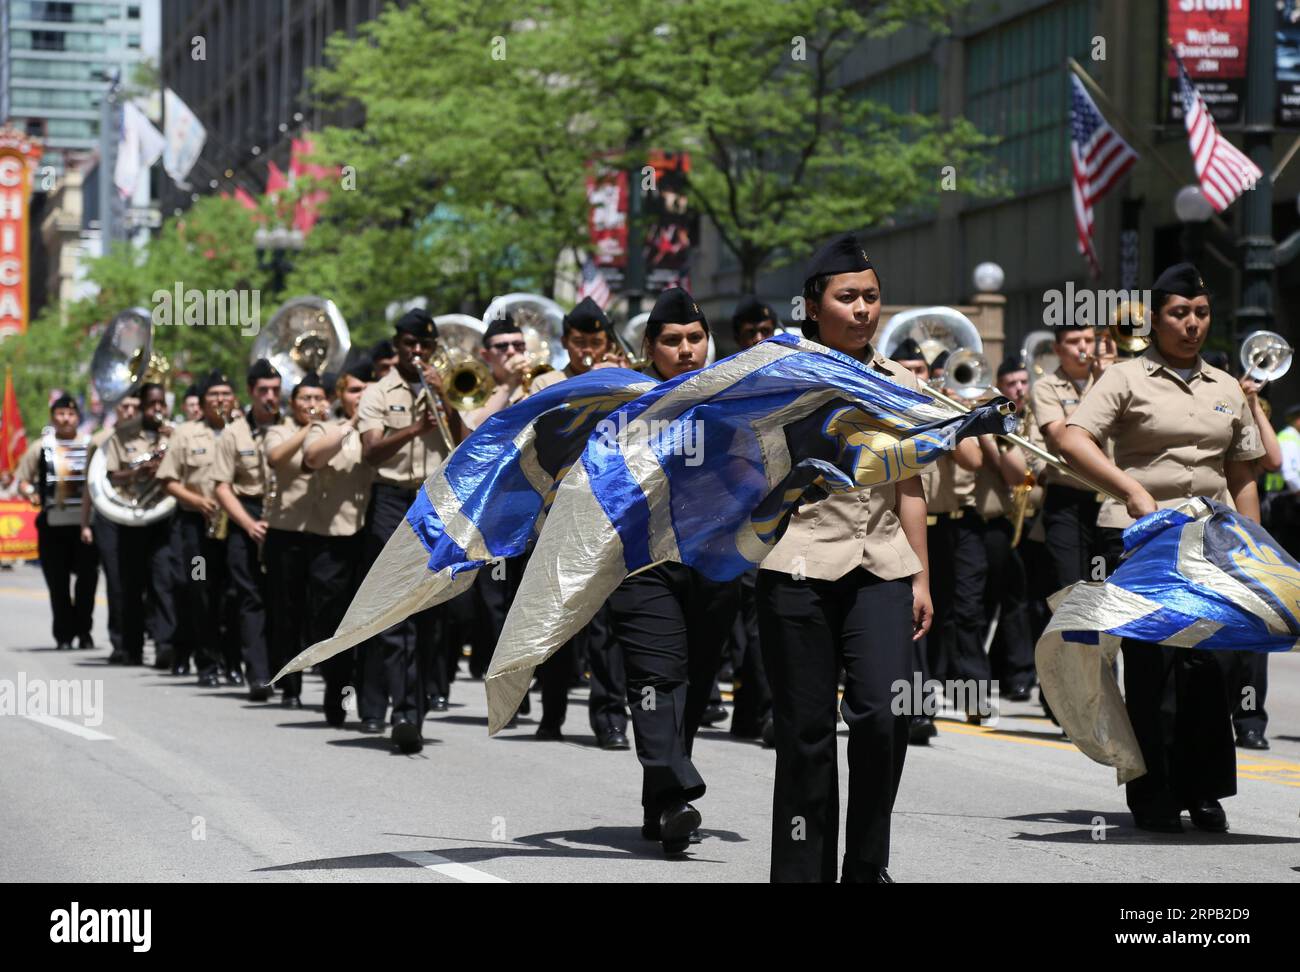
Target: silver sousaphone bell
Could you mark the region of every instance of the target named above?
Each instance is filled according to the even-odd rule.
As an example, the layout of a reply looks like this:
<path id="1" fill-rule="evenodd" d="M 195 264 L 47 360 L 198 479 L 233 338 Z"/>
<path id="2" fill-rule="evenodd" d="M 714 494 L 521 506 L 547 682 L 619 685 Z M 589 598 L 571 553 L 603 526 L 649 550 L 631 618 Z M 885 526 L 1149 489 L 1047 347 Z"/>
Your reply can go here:
<path id="1" fill-rule="evenodd" d="M 1258 330 L 1248 335 L 1243 341 L 1240 354 L 1240 360 L 1244 375 L 1262 385 L 1283 377 L 1288 371 L 1292 363 L 1293 349 L 1282 335 L 1266 330 Z"/>
<path id="2" fill-rule="evenodd" d="M 333 301 L 317 296 L 304 296 L 288 300 L 275 313 L 254 341 L 249 363 L 265 357 L 281 374 L 283 399 L 287 400 L 294 387 L 310 372 L 340 371 L 350 347 L 350 333 L 346 322 Z"/>

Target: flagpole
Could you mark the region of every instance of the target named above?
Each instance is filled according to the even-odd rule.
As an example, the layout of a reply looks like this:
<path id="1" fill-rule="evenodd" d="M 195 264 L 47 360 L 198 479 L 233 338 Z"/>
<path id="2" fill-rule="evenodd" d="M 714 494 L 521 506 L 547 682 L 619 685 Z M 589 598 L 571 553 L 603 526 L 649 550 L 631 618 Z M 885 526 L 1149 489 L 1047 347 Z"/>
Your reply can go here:
<path id="1" fill-rule="evenodd" d="M 1146 154 L 1153 158 L 1176 185 L 1182 186 L 1187 184 L 1186 177 L 1179 174 L 1169 162 L 1163 158 L 1152 144 L 1144 138 L 1107 96 L 1104 91 L 1072 57 L 1067 57 L 1067 65 L 1075 75 L 1103 104 L 1108 110 L 1109 114 L 1116 118 L 1126 130 L 1129 140 L 1141 146 Z M 1210 221 L 1231 237 L 1233 231 L 1218 214 L 1213 214 Z"/>

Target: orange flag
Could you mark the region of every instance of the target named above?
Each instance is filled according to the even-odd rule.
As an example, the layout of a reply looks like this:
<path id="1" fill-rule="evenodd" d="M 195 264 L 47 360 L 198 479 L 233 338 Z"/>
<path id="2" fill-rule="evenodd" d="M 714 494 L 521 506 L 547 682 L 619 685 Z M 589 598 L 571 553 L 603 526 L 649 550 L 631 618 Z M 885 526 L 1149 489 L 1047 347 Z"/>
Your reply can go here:
<path id="1" fill-rule="evenodd" d="M 0 471 L 14 471 L 27 447 L 27 441 L 14 386 L 11 369 L 7 367 L 3 406 L 3 410 L 0 414 Z"/>

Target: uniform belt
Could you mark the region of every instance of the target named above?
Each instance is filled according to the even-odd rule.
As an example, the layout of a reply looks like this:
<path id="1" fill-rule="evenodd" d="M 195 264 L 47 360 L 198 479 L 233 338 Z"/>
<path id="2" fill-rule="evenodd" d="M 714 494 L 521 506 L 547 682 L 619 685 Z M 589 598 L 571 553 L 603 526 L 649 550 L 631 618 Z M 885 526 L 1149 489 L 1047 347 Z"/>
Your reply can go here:
<path id="1" fill-rule="evenodd" d="M 374 482 L 371 490 L 378 491 L 382 490 L 412 496 L 417 493 L 422 483 L 417 483 L 411 486 L 407 487 L 384 482 Z"/>
<path id="2" fill-rule="evenodd" d="M 947 513 L 943 512 L 934 514 L 937 520 L 957 520 L 962 518 L 967 512 L 967 508 L 963 508 L 956 511 Z"/>

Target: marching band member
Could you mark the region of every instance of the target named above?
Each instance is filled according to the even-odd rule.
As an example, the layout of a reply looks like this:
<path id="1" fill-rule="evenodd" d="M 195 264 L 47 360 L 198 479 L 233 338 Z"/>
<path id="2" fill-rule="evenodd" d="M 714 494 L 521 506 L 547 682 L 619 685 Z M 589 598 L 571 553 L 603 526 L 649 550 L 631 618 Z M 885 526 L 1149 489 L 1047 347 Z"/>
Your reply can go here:
<path id="1" fill-rule="evenodd" d="M 785 533 L 760 566 L 758 585 L 761 643 L 773 700 L 777 757 L 773 807 L 771 874 L 772 881 L 835 881 L 839 825 L 836 738 L 838 673 L 844 668 L 844 697 L 839 709 L 849 728 L 849 802 L 842 876 L 846 882 L 892 883 L 888 874 L 890 818 L 908 745 L 910 717 L 892 712 L 892 686 L 898 679 L 911 684 L 913 668 L 912 642 L 926 635 L 932 619 L 927 563 L 925 499 L 919 477 L 891 485 L 832 496 L 801 506 L 792 516 Z M 881 309 L 880 281 L 856 236 L 845 233 L 826 244 L 811 260 L 804 283 L 805 334 L 908 387 L 920 387 L 913 373 L 881 355 L 872 345 Z"/>
<path id="2" fill-rule="evenodd" d="M 203 414 L 202 399 L 199 385 L 195 383 L 188 386 L 182 401 L 182 413 L 184 421 L 196 421 L 202 419 Z"/>
<path id="3" fill-rule="evenodd" d="M 1242 515 L 1258 521 L 1259 506 L 1253 461 L 1265 453 L 1241 386 L 1226 373 L 1204 363 L 1199 354 L 1211 327 L 1209 294 L 1196 267 L 1186 263 L 1167 269 L 1154 283 L 1152 343 L 1143 355 L 1111 366 L 1068 420 L 1059 441 L 1066 460 L 1123 500 L 1103 502 L 1098 521 L 1113 548 L 1123 528 L 1156 509 L 1176 506 L 1191 497 L 1206 496 L 1233 506 Z M 1224 673 L 1229 653 L 1153 645 L 1126 638 L 1122 643 L 1126 705 L 1148 772 L 1127 784 L 1127 801 L 1139 828 L 1162 832 L 1181 832 L 1180 812 L 1187 808 L 1197 829 L 1226 832 L 1227 818 L 1218 800 L 1236 793 L 1235 755 Z M 1113 461 L 1097 443 L 1108 441 L 1113 447 Z"/>
<path id="4" fill-rule="evenodd" d="M 376 381 L 381 380 L 397 365 L 398 353 L 391 340 L 384 339 L 376 343 L 372 348 L 369 355 L 374 372 Z"/>
<path id="5" fill-rule="evenodd" d="M 72 650 L 74 637 L 80 650 L 92 649 L 93 608 L 98 579 L 98 555 L 93 543 L 83 542 L 80 530 L 89 437 L 78 434 L 80 411 L 76 400 L 65 393 L 50 404 L 52 430 L 27 447 L 16 469 L 20 492 L 41 509 L 36 519 L 39 561 L 49 594 L 53 615 L 53 634 L 58 650 Z M 69 588 L 75 574 L 75 585 Z"/>
<path id="6" fill-rule="evenodd" d="M 252 400 L 248 415 L 236 411 L 218 445 L 213 477 L 218 501 L 235 529 L 228 532 L 227 563 L 234 590 L 239 630 L 239 650 L 226 650 L 227 679 L 232 685 L 242 685 L 241 664 L 247 671 L 248 696 L 251 701 L 264 701 L 271 696 L 267 641 L 268 633 L 267 582 L 262 553 L 267 527 L 264 511 L 267 477 L 263 445 L 266 433 L 280 422 L 281 375 L 264 357 L 253 363 L 245 379 Z"/>
<path id="7" fill-rule="evenodd" d="M 479 354 L 490 369 L 494 382 L 493 390 L 482 406 L 466 413 L 462 418 L 467 429 L 477 429 L 488 417 L 521 400 L 526 395 L 524 380 L 527 363 L 525 338 L 518 325 L 511 319 L 497 319 L 486 326 Z"/>
<path id="8" fill-rule="evenodd" d="M 699 826 L 701 814 L 690 802 L 703 796 L 707 787 L 691 759 L 693 743 L 711 692 L 725 638 L 737 614 L 739 590 L 736 582 L 715 582 L 683 564 L 662 563 L 627 578 L 608 599 L 612 627 L 623 656 L 637 754 L 643 768 L 642 804 L 644 813 L 643 838 L 660 841 L 666 854 L 684 851 Z M 710 337 L 707 322 L 694 299 L 682 288 L 669 288 L 660 295 L 647 321 L 644 340 L 649 363 L 644 372 L 662 382 L 703 367 Z"/>
<path id="9" fill-rule="evenodd" d="M 173 568 L 170 547 L 171 519 L 167 518 L 145 525 L 123 526 L 118 531 L 118 548 L 122 593 L 122 663 L 142 664 L 145 618 L 156 645 L 155 667 L 166 669 L 173 664 L 176 621 L 169 574 Z M 156 475 L 169 442 L 169 430 L 164 423 L 167 408 L 165 390 L 157 383 L 145 383 L 140 389 L 141 412 L 139 418 L 118 423 L 104 448 L 106 468 L 110 480 L 118 490 L 133 490 L 137 498 L 149 493 L 155 503 L 165 495 L 157 485 Z"/>
<path id="10" fill-rule="evenodd" d="M 234 393 L 229 379 L 218 370 L 212 370 L 201 385 L 202 419 L 183 422 L 174 432 L 155 476 L 180 506 L 172 521 L 173 554 L 181 569 L 181 580 L 175 607 L 178 623 L 177 638 L 193 651 L 200 686 L 219 687 L 222 655 L 218 642 L 226 568 L 226 546 L 221 526 L 220 507 L 215 495 L 217 447 L 225 429 L 226 417 L 234 407 Z"/>
<path id="11" fill-rule="evenodd" d="M 568 377 L 574 377 L 600 367 L 625 367 L 626 363 L 611 335 L 613 326 L 603 309 L 591 297 L 586 297 L 565 316 L 562 325 L 561 343 L 569 355 L 569 362 L 563 370 L 546 372 L 535 377 L 530 386 L 530 392 L 537 392 Z"/>
<path id="12" fill-rule="evenodd" d="M 120 526 L 97 513 L 92 502 L 86 501 L 81 506 L 81 538 L 83 543 L 93 543 L 97 549 L 99 560 L 104 572 L 108 609 L 108 628 L 111 652 L 108 660 L 109 664 L 141 663 L 140 658 L 131 658 L 123 649 L 123 593 L 119 552 Z M 105 426 L 92 435 L 86 458 L 87 470 L 96 452 L 110 440 L 116 428 L 136 418 L 140 410 L 140 397 L 128 393 L 118 401 L 114 409 L 116 422 L 114 426 Z"/>
<path id="13" fill-rule="evenodd" d="M 364 361 L 342 374 L 335 388 L 343 419 L 336 420 L 314 417 L 304 443 L 302 465 L 313 473 L 306 530 L 310 534 L 307 599 L 307 642 L 316 643 L 334 635 L 361 578 L 357 566 L 362 558 L 363 527 L 374 470 L 362 460 L 358 407 L 363 393 L 374 377 L 373 367 Z M 341 727 L 346 718 L 343 693 L 346 686 L 355 684 L 354 667 L 357 652 L 348 650 L 327 660 L 320 665 L 325 684 L 324 712 L 328 724 Z"/>
<path id="14" fill-rule="evenodd" d="M 458 441 L 464 434 L 459 415 L 446 401 L 438 372 L 427 363 L 435 348 L 438 330 L 427 311 L 416 309 L 406 312 L 395 325 L 396 368 L 363 392 L 358 409 L 363 458 L 375 471 L 365 529 L 363 568 L 368 569 L 404 518 L 420 487 L 453 447 L 444 440 L 432 408 L 443 410 L 452 438 Z M 393 626 L 361 646 L 361 678 L 359 706 L 363 732 L 382 732 L 385 713 L 392 700 L 392 740 L 404 753 L 417 753 L 424 747 L 421 733 L 426 704 L 424 661 L 421 645 L 432 645 L 437 635 L 435 609 L 429 609 Z M 425 383 L 439 400 L 431 403 L 423 392 Z"/>

